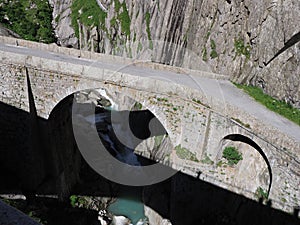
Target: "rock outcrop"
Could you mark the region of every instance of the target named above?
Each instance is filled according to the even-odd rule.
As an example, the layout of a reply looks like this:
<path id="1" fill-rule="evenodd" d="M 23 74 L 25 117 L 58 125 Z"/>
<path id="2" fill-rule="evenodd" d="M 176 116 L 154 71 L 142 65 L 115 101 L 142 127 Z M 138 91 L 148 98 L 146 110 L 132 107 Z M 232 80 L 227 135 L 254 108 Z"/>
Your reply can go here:
<path id="1" fill-rule="evenodd" d="M 53 7 L 53 19 L 52 24 L 54 28 L 56 37 L 57 37 L 57 43 L 62 46 L 78 48 L 78 39 L 75 35 L 75 33 L 74 29 L 71 24 L 71 5 L 73 1 L 71 0 L 49 0 L 50 5 Z"/>
<path id="2" fill-rule="evenodd" d="M 0 24 L 0 36 L 4 36 L 11 37 L 20 38 L 20 36 L 14 32 L 4 27 Z"/>
<path id="3" fill-rule="evenodd" d="M 299 78 L 300 66 L 299 39 L 300 25 L 300 4 L 298 0 L 222 0 L 175 0 L 169 1 L 165 0 L 159 1 L 129 0 L 99 0 L 107 12 L 102 11 L 105 18 L 104 25 L 98 24 L 88 25 L 79 18 L 78 21 L 79 37 L 76 38 L 71 23 L 71 9 L 72 0 L 50 0 L 54 7 L 54 24 L 60 44 L 74 47 L 78 45 L 82 48 L 108 54 L 115 54 L 130 57 L 136 57 L 146 49 L 155 50 L 155 56 L 151 55 L 151 60 L 178 66 L 186 66 L 196 69 L 203 69 L 206 62 L 214 72 L 229 75 L 233 81 L 248 84 L 259 86 L 267 93 L 300 108 L 300 82 Z M 154 44 L 156 40 L 164 42 L 158 47 Z"/>

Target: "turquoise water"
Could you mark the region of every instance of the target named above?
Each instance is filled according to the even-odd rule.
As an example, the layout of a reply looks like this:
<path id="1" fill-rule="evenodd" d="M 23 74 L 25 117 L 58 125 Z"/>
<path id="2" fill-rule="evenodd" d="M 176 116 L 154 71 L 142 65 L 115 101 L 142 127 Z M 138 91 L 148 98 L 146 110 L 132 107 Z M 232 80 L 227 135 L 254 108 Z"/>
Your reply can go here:
<path id="1" fill-rule="evenodd" d="M 108 211 L 115 215 L 124 216 L 130 219 L 133 225 L 134 224 L 135 225 L 140 219 L 144 219 L 145 218 L 144 211 L 144 207 L 143 203 L 135 199 L 131 198 L 118 198 L 117 200 L 108 207 Z"/>

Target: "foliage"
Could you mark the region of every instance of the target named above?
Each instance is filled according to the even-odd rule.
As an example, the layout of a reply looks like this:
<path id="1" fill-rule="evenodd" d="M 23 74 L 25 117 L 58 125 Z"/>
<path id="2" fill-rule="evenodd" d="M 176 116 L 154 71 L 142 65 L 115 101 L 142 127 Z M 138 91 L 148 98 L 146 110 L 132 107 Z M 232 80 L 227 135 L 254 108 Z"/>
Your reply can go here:
<path id="1" fill-rule="evenodd" d="M 151 36 L 151 31 L 150 26 L 151 16 L 149 12 L 146 12 L 145 16 L 146 24 L 146 30 L 148 37 L 149 42 L 150 40 L 149 47 L 151 49 L 153 49 L 153 44 Z"/>
<path id="2" fill-rule="evenodd" d="M 177 156 L 181 159 L 184 159 L 192 161 L 199 162 L 199 161 L 194 153 L 191 152 L 187 149 L 183 147 L 180 146 L 182 145 L 179 145 L 175 147 L 176 152 Z"/>
<path id="3" fill-rule="evenodd" d="M 258 187 L 255 193 L 255 196 L 259 199 L 267 200 L 268 198 L 268 194 L 262 187 Z"/>
<path id="4" fill-rule="evenodd" d="M 120 10 L 122 6 L 122 5 L 119 0 L 114 0 L 114 5 L 116 14 L 117 12 L 118 14 Z"/>
<path id="5" fill-rule="evenodd" d="M 137 53 L 140 53 L 138 52 L 142 51 L 143 47 L 141 42 L 139 42 L 138 45 L 137 49 Z"/>
<path id="6" fill-rule="evenodd" d="M 210 57 L 213 59 L 218 57 L 218 53 L 216 51 L 216 45 L 214 40 L 212 38 L 211 40 L 211 50 Z"/>
<path id="7" fill-rule="evenodd" d="M 194 98 L 192 100 L 197 103 L 199 104 L 203 104 L 201 101 Z"/>
<path id="8" fill-rule="evenodd" d="M 71 195 L 70 198 L 70 203 L 73 208 L 77 207 L 81 208 L 85 208 L 88 209 L 89 205 L 89 197 L 85 196 L 83 196 Z"/>
<path id="9" fill-rule="evenodd" d="M 29 211 L 28 214 L 29 218 L 30 217 L 37 222 L 41 224 L 46 225 L 47 223 L 47 221 L 43 220 L 42 219 L 38 217 L 37 213 L 34 211 Z"/>
<path id="10" fill-rule="evenodd" d="M 72 26 L 74 27 L 76 36 L 79 37 L 79 29 L 77 21 L 78 20 L 83 24 L 87 26 L 98 26 L 102 29 L 105 29 L 105 20 L 107 16 L 107 13 L 102 10 L 98 5 L 96 1 L 97 0 L 90 0 L 86 1 L 82 0 L 74 0 L 71 7 L 72 13 L 71 12 Z"/>
<path id="11" fill-rule="evenodd" d="M 130 29 L 131 19 L 130 19 L 126 4 L 126 2 L 120 3 L 120 1 L 118 0 L 114 0 L 114 4 L 115 12 L 116 16 L 111 19 L 110 24 L 113 27 L 117 26 L 119 24 L 121 25 L 121 29 L 122 33 L 126 35 L 128 38 L 130 35 Z M 120 10 L 122 9 L 122 11 L 120 14 Z"/>
<path id="12" fill-rule="evenodd" d="M 257 101 L 265 106 L 270 110 L 275 112 L 283 116 L 299 125 L 300 125 L 300 110 L 292 107 L 291 105 L 286 103 L 287 102 L 277 100 L 264 93 L 261 89 L 257 87 L 235 84 L 238 88 L 242 89 L 251 96 Z"/>
<path id="13" fill-rule="evenodd" d="M 220 160 L 217 164 L 217 167 L 222 167 L 223 166 L 223 162 L 221 161 Z"/>
<path id="14" fill-rule="evenodd" d="M 237 118 L 232 118 L 234 117 L 230 118 L 235 121 L 245 127 L 250 129 L 251 127 L 247 122 L 247 124 L 243 122 L 239 119 Z"/>
<path id="15" fill-rule="evenodd" d="M 162 143 L 165 137 L 165 135 L 159 135 L 161 136 L 156 136 L 155 135 L 154 140 L 155 144 L 154 142 L 154 148 L 158 148 Z"/>
<path id="16" fill-rule="evenodd" d="M 240 38 L 241 39 L 236 39 L 234 43 L 235 50 L 238 56 L 242 55 L 246 56 L 247 59 L 251 58 L 250 57 L 250 53 L 251 49 L 250 45 L 245 45 L 244 40 Z"/>
<path id="17" fill-rule="evenodd" d="M 23 38 L 27 40 L 36 41 L 47 43 L 51 43 L 55 42 L 55 37 L 54 32 L 52 26 L 52 9 L 47 0 L 26 0 L 12 1 L 0 0 L 0 23 L 6 27 L 12 30 L 18 34 Z"/>
<path id="18" fill-rule="evenodd" d="M 157 101 L 168 102 L 168 99 L 166 98 L 157 98 Z"/>
<path id="19" fill-rule="evenodd" d="M 141 110 L 143 106 L 141 103 L 137 102 L 136 102 L 133 107 L 133 110 Z"/>
<path id="20" fill-rule="evenodd" d="M 130 36 L 130 29 L 131 19 L 130 19 L 128 11 L 126 6 L 126 2 L 125 1 L 121 4 L 123 11 L 118 16 L 118 18 L 121 24 L 121 29 L 123 33 L 125 33 L 126 36 Z M 115 0 L 115 2 L 120 2 L 117 0 Z"/>
<path id="21" fill-rule="evenodd" d="M 72 207 L 76 207 L 76 205 L 78 201 L 79 198 L 77 197 L 79 196 L 73 195 L 71 196 L 70 197 L 70 203 Z"/>
<path id="22" fill-rule="evenodd" d="M 234 147 L 233 147 L 229 146 L 231 147 L 226 147 L 223 152 L 223 158 L 227 159 L 228 163 L 230 166 L 238 164 L 239 161 L 243 159 L 242 156 L 242 154 Z"/>
<path id="23" fill-rule="evenodd" d="M 218 56 L 217 52 L 214 50 L 212 50 L 210 56 L 212 59 L 219 57 Z"/>
<path id="24" fill-rule="evenodd" d="M 198 100 L 194 98 L 191 100 L 196 103 L 200 104 L 208 108 L 212 108 L 208 105 L 207 105 L 199 100 Z"/>

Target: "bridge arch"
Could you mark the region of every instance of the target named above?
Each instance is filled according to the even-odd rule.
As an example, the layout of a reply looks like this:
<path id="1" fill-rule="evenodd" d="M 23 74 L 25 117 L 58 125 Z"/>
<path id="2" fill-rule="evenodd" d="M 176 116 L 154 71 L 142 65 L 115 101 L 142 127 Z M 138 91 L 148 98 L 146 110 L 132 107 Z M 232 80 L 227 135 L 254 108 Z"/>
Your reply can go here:
<path id="1" fill-rule="evenodd" d="M 263 159 L 267 166 L 268 171 L 269 175 L 269 182 L 267 194 L 269 196 L 272 184 L 273 177 L 272 168 L 268 158 L 264 152 L 258 144 L 248 137 L 241 134 L 229 134 L 223 138 L 221 142 L 225 140 L 229 140 L 235 142 L 240 142 L 248 145 L 255 149 L 260 155 Z"/>
<path id="2" fill-rule="evenodd" d="M 171 129 L 169 128 L 167 122 L 166 124 L 167 119 L 162 111 L 161 111 L 155 107 L 150 103 L 146 101 L 144 101 L 143 96 L 139 90 L 129 89 L 128 93 L 123 93 L 119 90 L 119 86 L 115 85 L 108 85 L 104 83 L 100 82 L 96 82 L 99 84 L 90 84 L 88 81 L 85 85 L 84 83 L 85 82 L 79 82 L 84 84 L 76 87 L 75 86 L 71 86 L 65 89 L 62 89 L 55 93 L 55 95 L 48 109 L 48 119 L 52 112 L 56 106 L 62 102 L 67 98 L 77 93 L 87 90 L 96 90 L 103 89 L 109 94 L 113 101 L 117 101 L 118 100 L 114 98 L 118 98 L 120 96 L 127 97 L 131 99 L 135 102 L 137 103 L 141 103 L 145 109 L 149 110 L 159 121 L 164 127 L 169 135 L 170 133 L 171 135 Z M 113 97 L 111 92 L 112 92 L 116 93 L 121 95 Z"/>
<path id="3" fill-rule="evenodd" d="M 64 114 L 64 112 L 67 114 L 69 114 L 69 112 L 66 112 L 67 111 L 71 111 L 70 109 L 70 105 L 71 107 L 73 106 L 72 102 L 73 104 L 74 95 L 72 94 L 66 97 L 55 106 L 51 112 L 49 118 L 49 120 L 52 120 L 58 112 Z M 146 128 L 148 125 L 149 127 L 150 133 L 149 137 L 146 137 L 145 139 L 138 137 L 137 138 L 142 141 L 147 139 L 150 137 L 154 137 L 157 135 L 161 135 L 155 133 L 153 134 L 150 125 L 151 127 L 152 120 L 149 121 L 149 118 L 146 118 L 149 123 L 140 124 L 140 126 L 142 125 Z M 74 147 L 77 149 L 81 149 L 80 143 L 77 141 L 75 133 L 78 134 L 78 128 L 76 124 L 75 126 L 77 131 L 74 131 L 74 128 L 72 124 L 71 124 L 71 130 L 73 130 L 76 141 L 74 141 L 75 145 Z M 82 118 L 87 115 L 93 115 L 90 113 L 94 113 L 94 106 L 90 105 L 93 106 L 88 108 L 90 109 L 87 109 L 87 114 L 82 114 L 83 116 Z M 126 151 L 128 150 L 125 150 L 131 147 L 123 144 L 125 143 L 118 139 L 120 137 L 116 136 L 115 138 L 111 139 L 111 141 L 110 142 L 114 140 L 116 138 L 121 145 L 122 144 L 127 147 L 127 148 L 123 150 Z M 152 114 L 152 118 L 156 118 L 154 119 L 158 122 L 160 122 L 159 117 L 158 119 L 154 113 L 152 113 L 151 109 L 148 109 L 148 111 Z M 89 162 L 88 157 L 87 159 L 81 150 L 80 152 L 81 154 L 87 163 L 91 165 Z M 171 141 L 167 140 L 163 143 L 168 143 L 170 147 L 171 149 L 173 145 Z M 65 110 L 65 111 L 62 110 L 58 110 L 58 108 L 61 108 L 64 104 L 68 105 L 68 107 L 62 107 L 67 110 Z M 169 168 L 164 170 L 168 170 L 168 174 L 170 173 L 174 174 L 174 170 Z M 63 155 L 62 158 L 63 158 L 67 157 L 65 153 L 60 153 L 58 154 Z M 68 123 L 66 124 L 70 125 L 70 116 L 67 116 L 68 120 Z M 157 166 L 157 168 L 156 170 L 160 168 L 166 168 L 163 166 Z M 72 123 L 73 115 L 73 113 L 71 113 L 71 123 Z M 90 132 L 92 131 L 87 131 L 86 135 L 90 135 Z M 74 136 L 70 134 L 68 138 L 72 138 Z M 143 118 L 141 118 L 145 114 L 141 115 L 140 115 L 140 119 L 143 120 Z M 166 131 L 166 129 L 164 129 L 164 134 L 168 134 Z M 126 164 L 134 166 L 136 165 L 129 164 L 126 161 Z M 161 122 L 160 125 L 161 126 L 164 128 L 164 126 Z M 97 170 L 95 170 L 96 166 L 95 169 L 92 165 L 92 167 L 95 171 L 100 172 Z M 125 129 L 125 132 L 129 131 L 130 133 L 130 130 Z M 171 138 L 168 136 L 163 136 L 166 137 L 167 139 Z M 92 143 L 97 143 L 95 142 L 90 142 L 92 146 Z M 123 118 L 124 117 L 120 117 L 121 121 Z M 51 123 L 55 126 L 56 123 Z M 133 131 L 130 135 L 134 134 Z M 151 180 L 151 178 L 149 182 L 153 182 Z M 100 154 L 98 157 L 101 158 Z M 112 97 L 110 94 L 109 97 Z M 114 119 L 112 116 L 111 119 Z M 102 141 L 103 142 L 102 138 L 100 138 Z M 121 154 L 122 153 L 118 154 L 120 156 Z M 99 136 L 97 139 L 99 140 Z M 152 163 L 153 165 L 154 167 L 154 163 Z M 147 106 L 143 106 L 146 107 L 147 109 Z M 92 141 L 95 140 L 94 138 Z M 136 101 L 135 98 L 134 101 Z M 63 117 L 66 118 L 66 116 Z M 125 116 L 124 119 L 126 119 Z M 119 144 L 115 144 L 118 145 L 120 145 Z M 143 110 L 142 113 L 144 112 Z M 56 129 L 59 130 L 61 129 Z M 149 167 L 151 166 L 150 164 Z"/>

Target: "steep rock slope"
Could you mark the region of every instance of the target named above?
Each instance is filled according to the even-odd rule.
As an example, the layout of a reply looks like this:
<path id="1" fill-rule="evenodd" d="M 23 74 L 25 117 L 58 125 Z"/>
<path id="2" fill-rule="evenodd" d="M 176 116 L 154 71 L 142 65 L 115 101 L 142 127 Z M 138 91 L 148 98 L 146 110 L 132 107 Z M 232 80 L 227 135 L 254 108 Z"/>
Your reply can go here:
<path id="1" fill-rule="evenodd" d="M 284 100 L 300 109 L 300 50 L 300 33 L 300 2 L 296 0 L 178 0 L 155 0 L 151 1 L 137 0 L 88 0 L 99 8 L 97 13 L 104 19 L 97 22 L 92 22 L 95 16 L 83 1 L 77 0 L 50 0 L 54 7 L 54 23 L 57 35 L 62 45 L 78 46 L 83 49 L 91 50 L 108 54 L 115 54 L 130 57 L 135 57 L 146 49 L 155 50 L 155 54 L 151 56 L 152 60 L 172 65 L 185 66 L 197 69 L 202 69 L 205 61 L 214 72 L 229 75 L 233 81 L 260 86 L 267 93 L 279 99 Z M 165 43 L 157 46 L 155 39 Z M 74 8 L 74 2 L 78 5 Z M 193 57 L 194 53 L 199 57 Z M 186 49 L 190 50 L 188 55 Z"/>
<path id="2" fill-rule="evenodd" d="M 49 0 L 49 2 L 53 9 L 53 19 L 52 24 L 55 31 L 55 35 L 57 36 L 57 42 L 59 45 L 78 48 L 78 39 L 75 35 L 75 32 L 71 24 L 71 10 L 72 0 Z"/>

